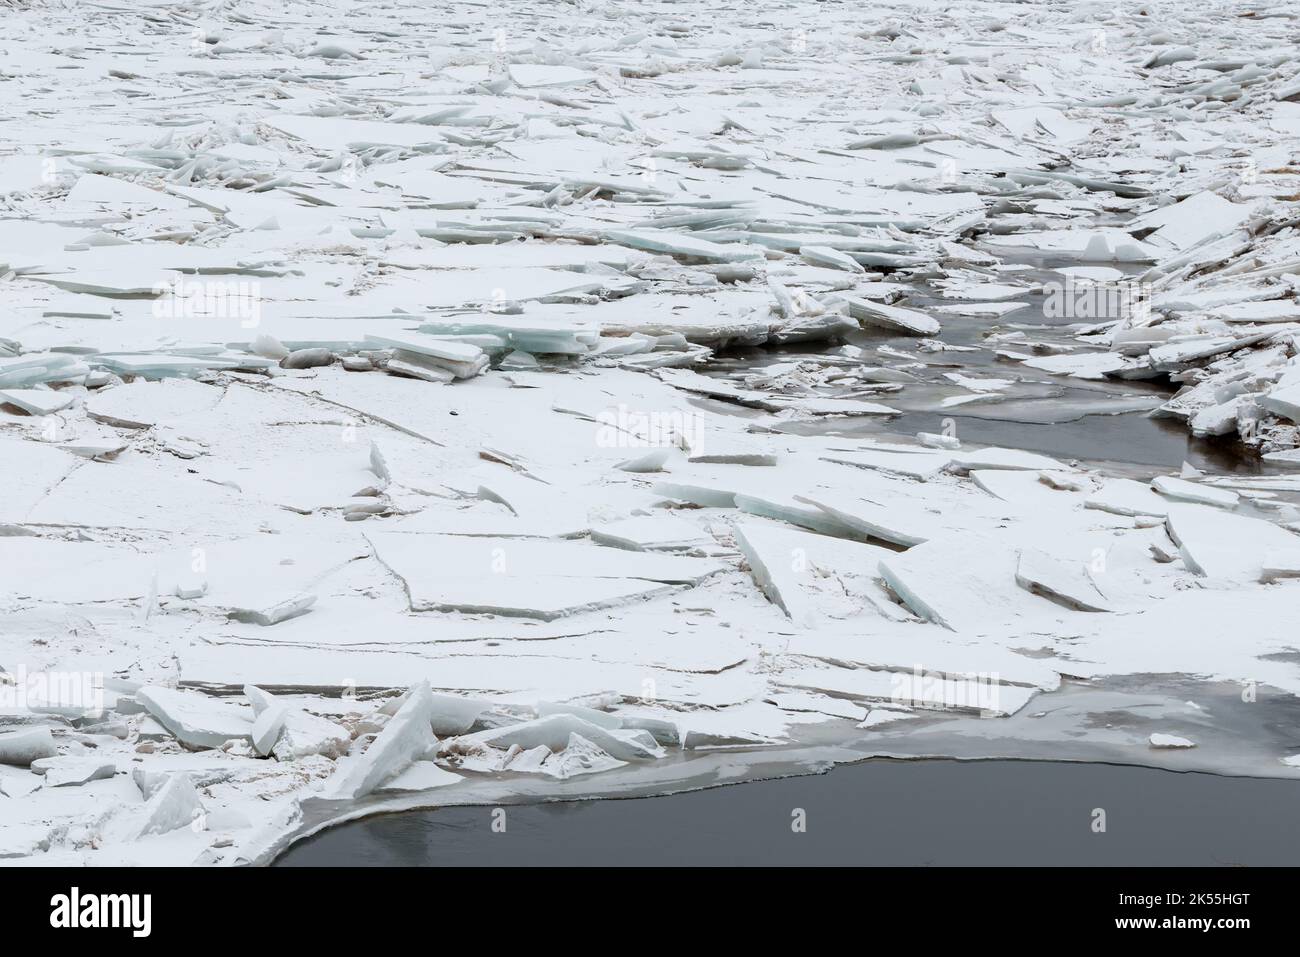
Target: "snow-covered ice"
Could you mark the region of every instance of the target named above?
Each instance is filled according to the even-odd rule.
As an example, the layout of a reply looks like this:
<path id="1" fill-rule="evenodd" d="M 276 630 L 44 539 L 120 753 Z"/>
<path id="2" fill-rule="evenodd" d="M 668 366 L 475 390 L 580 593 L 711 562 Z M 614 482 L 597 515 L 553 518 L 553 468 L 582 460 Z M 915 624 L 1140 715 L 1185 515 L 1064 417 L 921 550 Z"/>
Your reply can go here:
<path id="1" fill-rule="evenodd" d="M 1166 17 L 1145 6 L 893 1 L 871 8 L 800 0 L 453 4 L 159 0 L 143 3 L 0 3 L 7 57 L 0 99 L 0 581 L 0 857 L 32 863 L 263 864 L 294 840 L 351 815 L 465 799 L 619 786 L 671 791 L 702 767 L 756 767 L 778 754 L 981 756 L 999 735 L 1034 754 L 1093 734 L 1108 759 L 1165 765 L 1179 757 L 1261 776 L 1300 774 L 1280 746 L 1225 747 L 1233 729 L 1162 706 L 1110 725 L 1131 699 L 1112 687 L 1147 677 L 1300 695 L 1294 636 L 1300 633 L 1300 83 L 1289 10 L 1193 0 Z M 1125 456 L 1133 438 L 1177 431 L 1216 453 L 1182 469 Z"/>

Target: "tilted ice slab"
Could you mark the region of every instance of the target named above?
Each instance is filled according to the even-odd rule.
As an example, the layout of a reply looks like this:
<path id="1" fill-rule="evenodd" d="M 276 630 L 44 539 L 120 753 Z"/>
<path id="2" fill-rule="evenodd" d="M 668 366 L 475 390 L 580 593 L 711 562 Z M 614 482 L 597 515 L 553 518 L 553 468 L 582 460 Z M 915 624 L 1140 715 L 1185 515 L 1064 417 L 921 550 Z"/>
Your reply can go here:
<path id="1" fill-rule="evenodd" d="M 746 246 L 734 244 L 719 244 L 673 232 L 656 230 L 609 230 L 604 233 L 605 240 L 649 252 L 664 253 L 694 260 L 723 263 L 730 262 L 740 262 L 762 259 L 762 253 Z"/>
<path id="2" fill-rule="evenodd" d="M 593 527 L 591 531 L 592 541 L 598 544 L 635 550 L 666 551 L 682 550 L 712 545 L 714 540 L 692 523 L 670 515 L 657 515 L 630 518 Z"/>
<path id="3" fill-rule="evenodd" d="M 7 404 L 18 408 L 30 415 L 37 416 L 46 416 L 63 410 L 74 402 L 73 396 L 51 390 L 29 389 L 1 389 L 0 394 L 0 404 Z"/>
<path id="4" fill-rule="evenodd" d="M 1185 249 L 1211 237 L 1227 234 L 1248 219 L 1252 213 L 1250 206 L 1235 204 L 1214 193 L 1206 191 L 1188 197 L 1174 204 L 1134 218 L 1125 225 L 1126 231 L 1133 233 L 1152 231 L 1144 238 L 1145 242 L 1175 250 Z"/>
<path id="5" fill-rule="evenodd" d="M 89 372 L 89 367 L 74 356 L 54 353 L 30 353 L 22 356 L 0 357 L 0 387 L 23 389 L 40 383 L 78 381 Z"/>
<path id="6" fill-rule="evenodd" d="M 904 546 L 918 545 L 931 538 L 941 536 L 949 527 L 941 518 L 922 508 L 895 503 L 881 504 L 843 493 L 812 493 L 798 496 L 800 500 L 815 506 L 839 522 L 865 535 Z"/>
<path id="7" fill-rule="evenodd" d="M 158 687 L 144 687 L 135 696 L 145 708 L 184 745 L 196 749 L 220 747 L 228 741 L 251 740 L 252 728 L 252 715 L 245 709 L 197 694 Z"/>
<path id="8" fill-rule="evenodd" d="M 876 578 L 875 564 L 889 552 L 880 547 L 772 525 L 749 522 L 736 524 L 733 531 L 737 545 L 748 562 L 754 580 L 770 601 L 779 606 L 795 624 L 807 627 L 815 626 L 821 610 L 828 606 L 827 600 L 821 597 L 817 583 L 827 577 L 835 580 L 834 589 L 850 593 L 853 579 L 868 580 Z"/>
<path id="9" fill-rule="evenodd" d="M 429 754 L 436 743 L 431 727 L 433 704 L 432 693 L 427 682 L 422 682 L 411 689 L 402 705 L 365 750 L 359 754 L 349 755 L 344 765 L 336 771 L 327 793 L 330 798 L 353 800 L 370 793 L 383 783 L 404 771 L 415 761 Z"/>
<path id="10" fill-rule="evenodd" d="M 477 614 L 496 614 L 550 620 L 587 611 L 621 605 L 671 592 L 674 586 L 639 579 L 594 577 L 554 576 L 531 578 L 505 578 L 495 581 L 473 576 L 437 578 L 421 585 L 412 601 L 412 609 L 418 611 L 454 611 Z"/>
<path id="11" fill-rule="evenodd" d="M 1235 492 L 1225 489 L 1218 489 L 1177 478 L 1166 476 L 1159 476 L 1152 480 L 1152 486 L 1154 490 L 1170 499 L 1234 509 L 1240 501 L 1240 496 Z"/>
<path id="12" fill-rule="evenodd" d="M 1031 593 L 1042 595 L 1068 607 L 1084 611 L 1102 612 L 1110 610 L 1109 603 L 1089 574 L 1085 563 L 1081 561 L 1067 562 L 1035 549 L 1023 549 L 1018 556 L 1016 571 L 1016 582 Z"/>
<path id="13" fill-rule="evenodd" d="M 1057 230 L 1038 232 L 1013 233 L 1001 236 L 991 236 L 984 240 L 988 244 L 1004 250 L 1026 250 L 1061 261 L 1076 262 L 1117 262 L 1122 263 L 1151 262 L 1159 258 L 1157 251 L 1117 229 L 1097 229 L 1093 230 Z"/>
<path id="14" fill-rule="evenodd" d="M 694 584 L 722 569 L 722 564 L 711 560 L 641 553 L 578 542 L 547 542 L 498 538 L 483 539 L 454 536 L 411 535 L 402 533 L 375 533 L 372 538 L 381 560 L 413 573 L 416 562 L 429 575 L 436 577 L 471 575 L 496 575 L 504 577 L 581 577 L 640 578 L 678 584 Z"/>
<path id="15" fill-rule="evenodd" d="M 924 481 L 940 474 L 953 463 L 953 454 L 948 452 L 934 452 L 922 451 L 902 453 L 886 452 L 868 449 L 861 451 L 849 450 L 828 452 L 823 458 L 827 461 L 881 471 Z"/>
<path id="16" fill-rule="evenodd" d="M 372 538 L 380 560 L 403 579 L 413 611 L 448 610 L 510 614 L 547 619 L 663 593 L 674 585 L 695 584 L 724 567 L 709 560 L 645 553 L 574 542 L 546 542 L 520 539 L 474 538 L 384 532 Z"/>
<path id="17" fill-rule="evenodd" d="M 1026 562 L 1020 549 L 991 537 L 969 534 L 960 537 L 936 538 L 880 561 L 879 570 L 888 586 L 917 614 L 957 632 L 979 634 L 1006 627 L 1052 632 L 1058 629 L 1063 615 L 1069 615 L 1050 599 L 1063 599 L 1066 607 L 1083 608 L 1090 593 L 1083 585 L 1081 565 L 1071 567 L 1031 556 Z"/>
<path id="18" fill-rule="evenodd" d="M 1035 689 L 1003 684 L 995 680 L 975 680 L 946 677 L 922 673 L 879 670 L 804 669 L 782 672 L 775 680 L 782 686 L 812 690 L 855 701 L 888 703 L 901 706 L 941 710 L 955 710 L 1002 715 L 1012 714 L 1019 710 L 1037 693 Z"/>
<path id="19" fill-rule="evenodd" d="M 1166 522 L 1170 537 L 1177 546 L 1188 568 L 1196 574 L 1210 578 L 1242 582 L 1261 581 L 1266 555 L 1275 550 L 1294 549 L 1300 541 L 1300 537 L 1270 522 L 1225 512 L 1221 509 L 1198 504 L 1172 504 Z"/>
<path id="20" fill-rule="evenodd" d="M 1112 478 L 1104 481 L 1101 489 L 1086 500 L 1085 507 L 1127 516 L 1153 516 L 1162 518 L 1168 514 L 1171 506 L 1169 500 L 1156 493 L 1151 487 L 1129 479 Z"/>
<path id="21" fill-rule="evenodd" d="M 889 305 L 851 296 L 842 296 L 850 317 L 868 325 L 913 335 L 934 336 L 940 332 L 942 326 L 938 320 L 919 311 L 902 307 Z"/>
<path id="22" fill-rule="evenodd" d="M 1276 388 L 1260 399 L 1260 404 L 1271 411 L 1284 416 L 1294 422 L 1300 422 L 1300 382 L 1280 388 Z"/>
<path id="23" fill-rule="evenodd" d="M 1047 456 L 1022 450 L 990 447 L 981 449 L 955 451 L 951 455 L 951 461 L 954 468 L 969 471 L 986 469 L 1031 470 L 1058 470 L 1064 468 L 1060 462 Z"/>
<path id="24" fill-rule="evenodd" d="M 574 715 L 554 714 L 534 720 L 462 736 L 456 742 L 463 747 L 482 745 L 506 749 L 514 745 L 525 749 L 545 747 L 552 751 L 561 751 L 568 746 L 570 735 L 577 734 L 592 742 L 615 758 L 624 761 L 653 759 L 662 755 L 662 751 L 648 732 L 636 730 L 630 731 L 603 728 Z"/>

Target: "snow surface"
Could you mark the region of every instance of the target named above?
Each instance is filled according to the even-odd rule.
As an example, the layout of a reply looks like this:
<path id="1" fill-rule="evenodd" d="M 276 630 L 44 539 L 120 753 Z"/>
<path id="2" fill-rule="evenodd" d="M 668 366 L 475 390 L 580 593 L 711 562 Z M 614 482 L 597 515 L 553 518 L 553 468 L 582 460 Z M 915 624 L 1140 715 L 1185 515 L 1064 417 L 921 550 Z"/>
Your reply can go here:
<path id="1" fill-rule="evenodd" d="M 1300 98 L 1289 9 L 1195 0 L 1169 8 L 892 0 L 872 7 L 800 0 L 453 4 L 161 0 L 144 4 L 87 1 L 6 6 L 0 207 L 0 860 L 83 865 L 265 863 L 293 837 L 374 810 L 527 795 L 675 788 L 710 761 L 737 770 L 885 753 L 978 755 L 998 734 L 1046 750 L 1094 733 L 1131 762 L 1222 761 L 1224 731 L 1200 715 L 1193 740 L 1108 718 L 1127 706 L 1106 683 L 1152 675 L 1300 695 L 1300 477 L 1300 237 L 1295 230 Z M 886 427 L 908 412 L 1047 424 L 1129 413 L 1167 418 L 1264 461 L 1259 474 L 1163 473 Z M 1300 764 L 1253 742 L 1235 772 L 1300 775 Z M 1163 704 L 1153 721 L 1187 718 Z"/>

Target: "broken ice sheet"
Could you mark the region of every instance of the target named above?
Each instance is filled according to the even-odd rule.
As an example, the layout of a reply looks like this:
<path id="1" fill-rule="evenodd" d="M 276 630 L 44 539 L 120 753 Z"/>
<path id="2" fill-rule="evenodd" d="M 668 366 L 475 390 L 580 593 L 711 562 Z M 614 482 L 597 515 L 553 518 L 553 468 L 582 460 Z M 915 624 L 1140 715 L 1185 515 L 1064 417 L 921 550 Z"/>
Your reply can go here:
<path id="1" fill-rule="evenodd" d="M 303 826 L 302 802 L 337 794 L 327 816 L 479 786 L 600 791 L 602 778 L 678 786 L 686 761 L 804 745 L 811 730 L 835 741 L 898 740 L 957 713 L 1011 714 L 1033 695 L 1140 674 L 1265 683 L 1295 695 L 1293 655 L 1300 436 L 1295 307 L 1296 81 L 1281 60 L 1286 18 L 1185 11 L 1199 45 L 1102 10 L 1102 52 L 1072 11 L 1026 6 L 1011 27 L 982 13 L 943 63 L 916 38 L 951 34 L 952 12 L 919 6 L 881 27 L 827 4 L 775 7 L 754 23 L 728 5 L 643 25 L 519 4 L 510 22 L 471 4 L 437 25 L 393 7 L 346 15 L 328 2 L 277 13 L 273 31 L 238 10 L 207 9 L 193 50 L 98 6 L 9 5 L 12 81 L 0 85 L 10 141 L 0 162 L 0 472 L 3 476 L 0 678 L 92 668 L 110 676 L 101 731 L 67 709 L 35 710 L 4 734 L 0 855 L 74 863 L 269 862 Z M 430 739 L 475 738 L 452 768 Z M 1079 40 L 1070 56 L 1037 57 L 1043 38 Z M 195 813 L 233 823 L 209 834 L 187 827 Z M 1079 434 L 1117 462 L 1080 461 Z M 1130 310 L 1109 310 L 1101 291 L 1128 290 Z M 1244 773 L 1286 773 L 1274 754 Z M 976 735 L 944 748 L 981 757 Z M 1197 440 L 1161 458 L 1177 429 Z M 1223 760 L 1198 731 L 1196 755 Z M 1153 466 L 1118 462 L 1138 446 Z M 866 84 L 869 104 L 840 95 Z"/>
<path id="2" fill-rule="evenodd" d="M 1215 579 L 1259 581 L 1264 574 L 1264 556 L 1272 550 L 1293 548 L 1297 539 L 1294 535 L 1267 521 L 1225 513 L 1220 509 L 1200 504 L 1172 504 L 1169 509 L 1166 521 L 1171 540 L 1177 545 L 1188 568 L 1200 575 Z"/>
<path id="3" fill-rule="evenodd" d="M 333 572 L 352 561 L 368 557 L 371 549 L 358 537 L 351 543 L 311 537 L 303 538 L 282 535 L 198 545 L 159 557 L 155 581 L 158 596 L 172 596 L 235 619 L 270 626 L 309 610 L 316 600 L 315 588 Z"/>
<path id="4" fill-rule="evenodd" d="M 661 551 L 682 551 L 711 545 L 714 540 L 689 521 L 669 515 L 659 515 L 628 518 L 595 527 L 591 530 L 592 540 L 600 544 L 636 550 Z"/>
<path id="5" fill-rule="evenodd" d="M 777 526 L 753 523 L 736 524 L 733 532 L 737 544 L 748 563 L 755 582 L 769 599 L 783 610 L 794 624 L 805 627 L 815 627 L 819 613 L 849 617 L 867 610 L 889 608 L 891 604 L 881 591 L 872 587 L 873 564 L 891 553 L 885 548 Z"/>
<path id="6" fill-rule="evenodd" d="M 666 593 L 672 586 L 695 584 L 722 569 L 720 564 L 703 559 L 659 555 L 578 543 L 392 533 L 380 533 L 373 538 L 378 558 L 403 579 L 413 610 L 451 610 L 494 613 L 548 619 L 587 609 L 615 605 L 640 597 Z"/>

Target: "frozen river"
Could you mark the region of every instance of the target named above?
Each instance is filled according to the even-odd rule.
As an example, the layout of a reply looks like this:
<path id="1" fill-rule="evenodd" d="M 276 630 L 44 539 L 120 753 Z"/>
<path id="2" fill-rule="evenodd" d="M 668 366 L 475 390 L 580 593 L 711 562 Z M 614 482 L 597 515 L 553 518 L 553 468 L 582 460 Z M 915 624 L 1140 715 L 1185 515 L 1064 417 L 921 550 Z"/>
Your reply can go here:
<path id="1" fill-rule="evenodd" d="M 875 8 L 832 0 L 506 2 L 299 0 L 1 0 L 7 59 L 0 86 L 0 737 L 0 858 L 38 864 L 267 865 L 295 843 L 347 860 L 351 836 L 398 828 L 423 858 L 427 822 L 476 820 L 474 808 L 519 807 L 514 835 L 552 841 L 551 802 L 582 802 L 573 817 L 670 822 L 734 801 L 738 841 L 772 824 L 773 808 L 804 796 L 810 860 L 863 792 L 1081 786 L 1116 804 L 1109 835 L 1128 834 L 1147 784 L 1273 795 L 1300 775 L 1300 189 L 1300 96 L 1292 10 L 1195 0 L 1172 16 L 1146 6 L 890 0 Z M 912 835 L 929 823 L 976 819 L 918 804 Z M 1014 762 L 885 764 L 881 757 Z"/>

